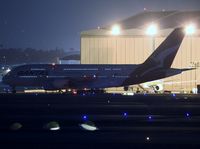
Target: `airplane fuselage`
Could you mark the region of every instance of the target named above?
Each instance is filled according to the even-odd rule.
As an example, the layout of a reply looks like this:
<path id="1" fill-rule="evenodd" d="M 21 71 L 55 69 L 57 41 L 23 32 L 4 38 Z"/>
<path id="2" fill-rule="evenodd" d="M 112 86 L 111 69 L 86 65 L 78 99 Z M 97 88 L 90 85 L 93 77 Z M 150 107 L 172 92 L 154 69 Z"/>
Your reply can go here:
<path id="1" fill-rule="evenodd" d="M 47 89 L 52 89 L 75 88 L 82 89 L 87 88 L 98 88 L 115 87 L 122 86 L 123 83 L 129 76 L 137 67 L 137 65 L 61 65 L 41 64 L 34 64 L 30 65 L 26 65 L 15 68 L 2 80 L 11 86 L 41 86 Z"/>

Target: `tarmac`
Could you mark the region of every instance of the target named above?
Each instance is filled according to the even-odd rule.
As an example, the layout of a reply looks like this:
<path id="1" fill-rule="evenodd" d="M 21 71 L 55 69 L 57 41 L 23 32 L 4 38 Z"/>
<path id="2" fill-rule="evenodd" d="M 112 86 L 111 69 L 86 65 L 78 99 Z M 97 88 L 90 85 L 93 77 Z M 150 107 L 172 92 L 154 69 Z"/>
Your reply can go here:
<path id="1" fill-rule="evenodd" d="M 196 148 L 200 147 L 200 95 L 161 94 L 155 95 L 145 94 L 141 94 L 130 96 L 124 96 L 117 94 L 91 94 L 87 95 L 45 94 L 0 94 L 0 147 L 5 146 L 9 148 L 19 147 L 24 148 L 95 148 L 180 148 Z"/>

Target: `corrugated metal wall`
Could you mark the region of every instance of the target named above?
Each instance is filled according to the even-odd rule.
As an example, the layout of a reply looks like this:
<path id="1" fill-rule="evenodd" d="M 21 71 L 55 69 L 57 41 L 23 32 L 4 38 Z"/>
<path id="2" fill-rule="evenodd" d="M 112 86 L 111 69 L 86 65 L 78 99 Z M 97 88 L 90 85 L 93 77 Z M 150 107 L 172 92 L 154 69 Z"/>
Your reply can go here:
<path id="1" fill-rule="evenodd" d="M 135 36 L 81 36 L 81 64 L 139 64 L 143 62 L 153 51 L 153 41 L 156 47 L 166 38 L 162 37 L 157 37 L 154 41 L 151 37 Z M 188 68 L 192 62 L 200 62 L 200 37 L 186 37 L 183 42 L 181 46 L 175 59 L 172 67 L 177 68 Z M 196 69 L 198 70 L 193 70 L 188 72 L 184 72 L 183 74 L 172 77 L 165 79 L 164 86 L 165 90 L 178 91 L 190 91 L 194 88 L 196 84 L 200 84 L 200 69 Z"/>

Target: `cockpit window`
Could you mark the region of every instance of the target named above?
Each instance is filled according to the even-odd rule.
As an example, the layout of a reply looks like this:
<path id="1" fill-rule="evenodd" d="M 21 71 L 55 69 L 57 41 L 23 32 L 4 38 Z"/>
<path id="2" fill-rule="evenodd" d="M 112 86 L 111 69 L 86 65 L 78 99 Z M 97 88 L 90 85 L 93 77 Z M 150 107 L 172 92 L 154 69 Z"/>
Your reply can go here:
<path id="1" fill-rule="evenodd" d="M 24 71 L 20 71 L 16 74 L 19 76 L 47 76 L 48 74 L 49 73 L 45 70 L 28 70 Z"/>

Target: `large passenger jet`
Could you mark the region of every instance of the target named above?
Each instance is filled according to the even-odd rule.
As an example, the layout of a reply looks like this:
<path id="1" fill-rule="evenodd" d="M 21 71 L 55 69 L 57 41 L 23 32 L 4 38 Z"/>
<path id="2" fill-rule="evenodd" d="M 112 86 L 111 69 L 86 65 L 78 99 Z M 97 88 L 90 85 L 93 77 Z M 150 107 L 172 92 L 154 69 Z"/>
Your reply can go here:
<path id="1" fill-rule="evenodd" d="M 78 90 L 89 89 L 100 89 L 112 87 L 126 87 L 130 85 L 138 84 L 146 82 L 160 79 L 176 75 L 191 69 L 182 69 L 170 68 L 181 44 L 185 35 L 184 34 L 183 28 L 176 28 L 161 44 L 147 59 L 144 63 L 136 65 L 132 64 L 128 65 L 104 65 L 96 64 L 98 65 L 90 64 L 68 65 L 36 64 L 31 64 L 19 66 L 12 69 L 8 74 L 3 77 L 3 82 L 8 85 L 12 87 L 13 91 L 15 91 L 15 88 L 19 86 L 26 87 L 42 87 L 46 90 L 76 89 Z"/>

